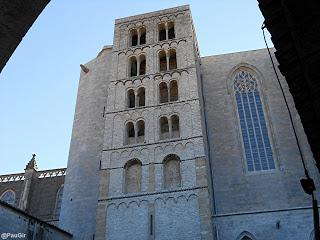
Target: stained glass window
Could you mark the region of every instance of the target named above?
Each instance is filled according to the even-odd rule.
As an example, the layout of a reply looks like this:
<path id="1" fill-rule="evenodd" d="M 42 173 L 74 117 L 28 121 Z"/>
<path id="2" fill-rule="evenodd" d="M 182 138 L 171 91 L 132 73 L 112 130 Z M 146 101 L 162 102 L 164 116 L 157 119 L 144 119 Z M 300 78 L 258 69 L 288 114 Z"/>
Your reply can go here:
<path id="1" fill-rule="evenodd" d="M 267 128 L 262 104 L 256 80 L 252 74 L 246 71 L 241 71 L 234 77 L 234 90 L 240 123 L 242 137 L 248 172 L 275 169 L 275 165 Z"/>
<path id="2" fill-rule="evenodd" d="M 2 194 L 0 199 L 5 202 L 9 204 L 14 205 L 15 201 L 15 192 L 11 190 L 8 190 Z"/>

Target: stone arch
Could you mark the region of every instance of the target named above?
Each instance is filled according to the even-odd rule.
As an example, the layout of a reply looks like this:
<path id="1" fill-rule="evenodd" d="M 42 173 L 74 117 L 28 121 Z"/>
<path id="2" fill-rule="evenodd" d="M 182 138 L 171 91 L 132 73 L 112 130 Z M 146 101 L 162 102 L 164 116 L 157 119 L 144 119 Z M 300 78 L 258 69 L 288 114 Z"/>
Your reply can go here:
<path id="1" fill-rule="evenodd" d="M 179 116 L 176 114 L 175 114 L 170 117 L 171 123 L 171 138 L 176 138 L 180 137 L 180 129 Z"/>
<path id="2" fill-rule="evenodd" d="M 143 143 L 145 140 L 145 124 L 144 120 L 140 119 L 141 120 L 137 121 L 137 143 Z"/>
<path id="3" fill-rule="evenodd" d="M 140 54 L 139 57 L 139 62 L 138 60 L 139 64 L 139 75 L 145 75 L 146 73 L 146 58 L 145 54 Z"/>
<path id="4" fill-rule="evenodd" d="M 135 102 L 135 93 L 133 89 L 128 89 L 127 92 L 127 107 L 130 108 L 134 108 L 136 103 Z"/>
<path id="5" fill-rule="evenodd" d="M 167 70 L 172 70 L 177 69 L 177 64 L 176 49 L 172 48 L 171 49 L 170 48 L 168 52 L 169 58 L 169 69 Z"/>
<path id="6" fill-rule="evenodd" d="M 125 184 L 124 189 L 124 193 L 136 193 L 141 191 L 142 170 L 142 164 L 140 160 L 138 159 L 131 159 L 125 164 L 124 168 L 125 174 L 124 173 L 125 178 L 124 183 Z"/>
<path id="7" fill-rule="evenodd" d="M 130 30 L 129 33 L 130 39 L 129 43 L 130 41 L 130 46 L 137 46 L 138 44 L 138 31 L 134 28 Z"/>
<path id="8" fill-rule="evenodd" d="M 171 80 L 169 83 L 169 99 L 170 97 L 169 101 L 171 102 L 172 101 L 177 101 L 178 99 L 178 85 L 177 80 Z"/>
<path id="9" fill-rule="evenodd" d="M 143 87 L 139 87 L 137 91 L 137 103 L 138 107 L 146 106 L 145 105 L 145 88 Z"/>
<path id="10" fill-rule="evenodd" d="M 133 122 L 132 121 L 128 121 L 126 124 L 126 131 L 125 138 L 126 136 L 125 143 L 126 144 L 131 144 L 135 142 L 135 127 Z"/>
<path id="11" fill-rule="evenodd" d="M 168 32 L 168 39 L 174 39 L 175 37 L 175 28 L 174 23 L 173 21 L 169 21 L 167 24 Z"/>
<path id="12" fill-rule="evenodd" d="M 138 64 L 136 56 L 131 56 L 129 59 L 129 75 L 130 73 L 129 77 L 137 76 L 138 72 Z"/>
<path id="13" fill-rule="evenodd" d="M 162 118 L 161 116 L 159 120 L 160 132 L 160 139 L 164 139 L 169 138 L 169 122 L 167 117 L 166 116 L 162 116 Z"/>
<path id="14" fill-rule="evenodd" d="M 2 201 L 7 203 L 11 205 L 14 205 L 15 203 L 16 198 L 16 194 L 14 190 L 12 189 L 8 189 L 6 190 L 1 194 L 0 199 Z"/>
<path id="15" fill-rule="evenodd" d="M 139 44 L 141 45 L 146 44 L 146 28 L 145 26 L 141 26 L 139 29 Z"/>
<path id="16" fill-rule="evenodd" d="M 163 172 L 164 180 L 164 188 L 166 189 L 170 189 L 177 188 L 181 187 L 181 176 L 180 163 L 181 161 L 179 157 L 175 154 L 169 154 L 164 158 L 163 163 L 164 167 L 163 168 L 164 174 Z"/>
<path id="17" fill-rule="evenodd" d="M 169 98 L 169 95 L 167 83 L 163 81 L 161 81 L 159 85 L 159 101 L 160 103 L 164 103 L 168 102 Z"/>
<path id="18" fill-rule="evenodd" d="M 167 71 L 167 55 L 165 50 L 163 49 L 162 49 L 158 52 L 159 64 L 159 70 L 160 72 Z"/>
<path id="19" fill-rule="evenodd" d="M 164 22 L 162 22 L 158 24 L 158 41 L 162 41 L 166 40 L 166 26 Z"/>
<path id="20" fill-rule="evenodd" d="M 256 238 L 251 233 L 247 231 L 243 231 L 238 237 L 237 240 L 256 240 Z"/>

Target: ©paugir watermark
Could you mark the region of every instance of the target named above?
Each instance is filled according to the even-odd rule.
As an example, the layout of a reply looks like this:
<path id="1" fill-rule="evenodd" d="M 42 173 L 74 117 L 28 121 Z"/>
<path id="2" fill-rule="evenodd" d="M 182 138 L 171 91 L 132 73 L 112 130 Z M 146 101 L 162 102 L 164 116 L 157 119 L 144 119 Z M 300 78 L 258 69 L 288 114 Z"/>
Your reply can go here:
<path id="1" fill-rule="evenodd" d="M 26 238 L 26 234 L 24 233 L 1 233 L 1 239 L 21 239 Z"/>

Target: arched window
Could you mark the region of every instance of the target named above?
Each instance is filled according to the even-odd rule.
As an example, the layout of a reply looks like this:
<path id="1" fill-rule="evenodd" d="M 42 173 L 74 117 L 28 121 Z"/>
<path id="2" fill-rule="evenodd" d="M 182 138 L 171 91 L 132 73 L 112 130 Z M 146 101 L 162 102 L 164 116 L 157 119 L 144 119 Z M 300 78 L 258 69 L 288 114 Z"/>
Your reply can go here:
<path id="1" fill-rule="evenodd" d="M 237 240 L 253 240 L 255 239 L 253 235 L 250 233 L 246 231 L 244 231 L 238 236 Z"/>
<path id="2" fill-rule="evenodd" d="M 164 116 L 162 117 L 161 117 L 159 122 L 160 124 L 160 139 L 164 139 L 169 138 L 169 127 L 168 118 Z"/>
<path id="3" fill-rule="evenodd" d="M 135 143 L 135 131 L 133 122 L 128 122 L 126 125 L 127 136 L 126 143 L 127 144 L 131 144 Z"/>
<path id="4" fill-rule="evenodd" d="M 138 44 L 138 33 L 136 29 L 132 29 L 130 32 L 130 39 L 131 37 L 130 41 L 131 39 L 130 44 L 132 46 L 137 46 Z"/>
<path id="5" fill-rule="evenodd" d="M 145 75 L 146 71 L 146 59 L 145 55 L 140 55 L 139 58 L 139 75 Z"/>
<path id="6" fill-rule="evenodd" d="M 141 170 L 142 166 L 141 162 L 137 159 L 133 159 L 126 163 L 125 168 L 125 193 L 133 193 L 140 192 L 141 190 L 141 180 L 142 172 Z"/>
<path id="7" fill-rule="evenodd" d="M 176 52 L 176 50 L 174 49 L 170 49 L 169 54 L 169 70 L 172 70 L 177 68 Z"/>
<path id="8" fill-rule="evenodd" d="M 167 59 L 166 52 L 163 50 L 162 49 L 159 53 L 159 71 L 167 71 Z"/>
<path id="9" fill-rule="evenodd" d="M 143 120 L 139 120 L 137 123 L 137 143 L 143 143 L 145 138 L 145 124 Z"/>
<path id="10" fill-rule="evenodd" d="M 139 39 L 140 45 L 146 44 L 146 29 L 145 27 L 141 27 L 139 30 L 139 34 L 140 38 Z"/>
<path id="11" fill-rule="evenodd" d="M 177 81 L 174 80 L 170 82 L 170 101 L 177 101 L 178 99 L 178 88 Z"/>
<path id="12" fill-rule="evenodd" d="M 11 205 L 14 205 L 15 203 L 15 192 L 12 190 L 7 190 L 1 195 L 0 200 L 5 202 Z"/>
<path id="13" fill-rule="evenodd" d="M 161 82 L 159 85 L 159 97 L 160 103 L 163 103 L 168 102 L 168 88 L 166 82 Z"/>
<path id="14" fill-rule="evenodd" d="M 167 24 L 168 28 L 168 39 L 173 39 L 175 38 L 175 34 L 174 23 L 172 22 L 170 22 Z"/>
<path id="15" fill-rule="evenodd" d="M 131 89 L 127 91 L 127 104 L 128 108 L 134 108 L 135 106 L 135 94 L 133 89 Z"/>
<path id="16" fill-rule="evenodd" d="M 135 56 L 132 56 L 130 59 L 129 64 L 130 62 L 130 76 L 137 76 L 137 60 Z"/>
<path id="17" fill-rule="evenodd" d="M 166 27 L 164 23 L 162 23 L 158 25 L 159 39 L 159 41 L 163 41 L 166 40 Z"/>
<path id="18" fill-rule="evenodd" d="M 250 237 L 246 236 L 245 236 L 240 239 L 242 240 L 252 240 Z"/>
<path id="19" fill-rule="evenodd" d="M 59 219 L 61 207 L 62 201 L 63 191 L 64 187 L 62 186 L 61 186 L 58 191 L 56 197 L 55 213 L 55 217 L 58 219 Z"/>
<path id="20" fill-rule="evenodd" d="M 264 114 L 263 105 L 261 100 L 257 82 L 254 76 L 250 72 L 241 70 L 235 76 L 233 80 L 233 85 L 240 124 L 241 132 L 248 172 L 257 171 L 275 169 L 275 165 L 267 127 Z"/>
<path id="21" fill-rule="evenodd" d="M 165 158 L 163 162 L 164 164 L 164 187 L 167 189 L 180 187 L 181 185 L 180 163 L 180 159 L 177 155 L 171 154 Z"/>
<path id="22" fill-rule="evenodd" d="M 145 89 L 144 87 L 140 87 L 138 90 L 137 96 L 138 100 L 137 98 L 138 107 L 145 106 Z"/>
<path id="23" fill-rule="evenodd" d="M 176 138 L 180 137 L 179 124 L 179 117 L 177 115 L 173 115 L 172 117 L 171 115 L 171 138 Z"/>

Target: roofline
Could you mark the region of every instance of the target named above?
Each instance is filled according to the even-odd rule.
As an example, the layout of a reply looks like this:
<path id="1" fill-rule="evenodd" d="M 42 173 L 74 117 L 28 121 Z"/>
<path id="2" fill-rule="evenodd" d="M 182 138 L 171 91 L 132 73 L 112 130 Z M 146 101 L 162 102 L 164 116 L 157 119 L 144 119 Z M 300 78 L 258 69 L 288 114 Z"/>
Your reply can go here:
<path id="1" fill-rule="evenodd" d="M 141 14 L 134 15 L 126 17 L 115 19 L 115 25 L 132 21 L 140 20 L 141 19 L 151 17 L 157 15 L 162 15 L 166 14 L 173 13 L 177 12 L 190 10 L 190 5 L 183 5 L 175 7 L 159 10 Z"/>

